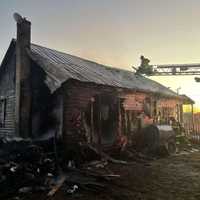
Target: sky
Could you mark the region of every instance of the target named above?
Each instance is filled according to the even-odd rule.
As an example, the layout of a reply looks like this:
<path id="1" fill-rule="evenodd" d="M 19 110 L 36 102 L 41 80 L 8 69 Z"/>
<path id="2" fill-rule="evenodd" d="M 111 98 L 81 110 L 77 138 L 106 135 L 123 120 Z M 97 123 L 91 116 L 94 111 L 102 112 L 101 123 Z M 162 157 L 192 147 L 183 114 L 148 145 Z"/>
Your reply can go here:
<path id="1" fill-rule="evenodd" d="M 0 63 L 3 58 L 11 40 L 16 34 L 16 25 L 12 16 L 14 12 L 18 12 L 32 22 L 32 42 L 38 44 L 95 61 L 104 64 L 121 68 L 132 70 L 132 66 L 138 67 L 140 63 L 140 54 L 150 59 L 152 64 L 165 64 L 200 63 L 200 27 L 199 23 L 200 15 L 200 1 L 196 0 L 96 0 L 0 0 Z M 172 76 L 170 77 L 153 77 L 152 79 L 157 81 L 174 90 L 180 87 L 179 94 L 185 93 L 196 101 L 196 106 L 200 108 L 200 83 L 196 83 L 193 77 Z"/>

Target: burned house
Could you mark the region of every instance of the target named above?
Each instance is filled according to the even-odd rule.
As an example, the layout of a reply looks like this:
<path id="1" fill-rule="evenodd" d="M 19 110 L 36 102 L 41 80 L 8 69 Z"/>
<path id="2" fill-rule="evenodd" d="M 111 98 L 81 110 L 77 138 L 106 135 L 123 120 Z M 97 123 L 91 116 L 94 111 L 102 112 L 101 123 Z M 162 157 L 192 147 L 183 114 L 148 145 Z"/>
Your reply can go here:
<path id="1" fill-rule="evenodd" d="M 120 137 L 126 136 L 129 142 L 134 134 L 145 124 L 154 123 L 169 123 L 170 118 L 180 119 L 183 101 L 182 97 L 160 84 L 156 82 L 139 75 L 135 75 L 133 72 L 121 69 L 109 67 L 87 60 L 31 43 L 31 23 L 25 19 L 17 20 L 17 40 L 13 39 L 2 62 L 0 70 L 0 137 L 8 137 L 36 138 L 56 135 L 67 142 L 71 141 L 84 140 L 92 144 L 107 146 L 115 144 Z"/>

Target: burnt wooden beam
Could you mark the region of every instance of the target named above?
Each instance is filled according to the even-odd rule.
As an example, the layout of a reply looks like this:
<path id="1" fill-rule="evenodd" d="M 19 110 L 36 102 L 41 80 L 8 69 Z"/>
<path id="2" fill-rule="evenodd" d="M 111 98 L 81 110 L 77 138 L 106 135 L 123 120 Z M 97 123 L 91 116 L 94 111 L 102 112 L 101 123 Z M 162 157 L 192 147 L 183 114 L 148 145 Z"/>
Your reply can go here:
<path id="1" fill-rule="evenodd" d="M 91 103 L 90 112 L 90 124 L 91 128 L 90 143 L 94 142 L 93 141 L 94 133 L 94 103 L 95 99 L 93 96 L 91 99 L 90 105 Z"/>

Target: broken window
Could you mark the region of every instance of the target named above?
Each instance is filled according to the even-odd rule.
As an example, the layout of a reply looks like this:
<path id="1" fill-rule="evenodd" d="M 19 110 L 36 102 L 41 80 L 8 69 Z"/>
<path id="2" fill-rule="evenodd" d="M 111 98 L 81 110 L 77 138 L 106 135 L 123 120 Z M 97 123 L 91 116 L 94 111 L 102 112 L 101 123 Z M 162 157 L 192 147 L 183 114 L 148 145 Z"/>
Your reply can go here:
<path id="1" fill-rule="evenodd" d="M 5 127 L 5 123 L 6 109 L 6 99 L 4 98 L 2 99 L 0 99 L 0 127 Z"/>

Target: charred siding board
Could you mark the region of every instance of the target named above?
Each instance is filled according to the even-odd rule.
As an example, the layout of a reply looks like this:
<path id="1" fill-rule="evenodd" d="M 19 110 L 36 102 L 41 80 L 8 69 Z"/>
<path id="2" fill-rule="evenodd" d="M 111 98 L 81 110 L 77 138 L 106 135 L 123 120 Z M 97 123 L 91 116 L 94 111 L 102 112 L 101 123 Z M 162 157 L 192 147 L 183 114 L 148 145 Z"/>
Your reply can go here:
<path id="1" fill-rule="evenodd" d="M 143 93 L 133 93 L 135 94 L 131 94 L 125 95 L 123 97 L 124 99 L 123 106 L 125 110 L 140 111 L 142 111 L 144 109 L 144 105 L 145 97 L 148 96 Z"/>
<path id="2" fill-rule="evenodd" d="M 63 94 L 62 90 L 57 90 L 53 97 L 53 99 L 51 109 L 51 116 L 53 119 L 52 129 L 54 129 L 56 131 L 57 137 L 62 137 L 63 131 Z"/>
<path id="3" fill-rule="evenodd" d="M 0 137 L 7 136 L 15 136 L 15 55 L 14 53 L 10 55 L 10 57 L 7 62 L 3 67 L 2 65 L 0 76 L 0 94 L 1 98 L 5 99 L 5 110 L 4 108 L 5 115 L 4 120 L 4 124 L 1 128 L 0 126 Z"/>
<path id="4" fill-rule="evenodd" d="M 158 102 L 158 107 L 161 107 L 166 108 L 164 107 L 168 108 L 166 107 L 171 108 L 175 108 L 177 104 L 180 104 L 182 102 L 174 99 L 160 99 Z"/>
<path id="5" fill-rule="evenodd" d="M 97 86 L 93 84 L 82 83 L 77 81 L 73 81 L 75 82 L 70 82 L 65 84 L 64 87 L 64 119 L 63 123 L 64 139 L 67 140 L 67 138 L 65 139 L 69 134 L 71 128 L 73 128 L 72 125 L 72 118 L 78 114 L 79 112 L 86 111 L 90 105 L 91 99 L 93 97 L 99 94 L 105 93 L 109 93 L 110 94 L 114 92 L 114 89 L 107 87 L 108 88 L 104 87 Z M 77 140 L 76 135 L 70 135 L 70 137 L 72 137 Z"/>
<path id="6" fill-rule="evenodd" d="M 15 96 L 9 96 L 7 97 L 6 98 L 5 116 L 5 122 L 4 126 L 0 128 L 0 133 L 1 137 L 2 135 L 7 136 L 13 136 L 15 132 L 15 124 L 14 120 L 15 118 L 14 105 L 13 105 L 15 102 Z"/>
<path id="7" fill-rule="evenodd" d="M 48 121 L 48 115 L 49 111 L 48 109 L 51 103 L 50 91 L 46 84 L 45 85 L 46 75 L 42 68 L 37 65 L 36 63 L 32 62 L 31 65 L 31 78 L 32 92 L 32 136 L 35 137 L 39 136 L 40 135 L 46 131 L 48 125 L 49 127 L 50 125 L 50 123 Z"/>

